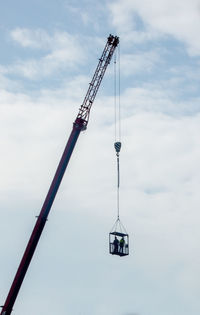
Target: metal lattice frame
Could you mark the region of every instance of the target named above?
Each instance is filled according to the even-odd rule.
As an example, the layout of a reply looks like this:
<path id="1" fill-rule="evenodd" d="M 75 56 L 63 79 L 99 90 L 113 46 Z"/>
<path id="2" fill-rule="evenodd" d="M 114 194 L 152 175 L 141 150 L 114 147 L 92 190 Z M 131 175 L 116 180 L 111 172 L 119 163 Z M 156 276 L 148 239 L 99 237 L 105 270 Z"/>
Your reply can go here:
<path id="1" fill-rule="evenodd" d="M 97 67 L 91 82 L 89 85 L 89 87 L 85 97 L 83 103 L 80 108 L 79 111 L 77 118 L 82 118 L 85 122 L 85 127 L 86 129 L 89 118 L 90 110 L 102 80 L 107 67 L 110 62 L 115 49 L 117 46 L 119 42 L 119 37 L 111 35 L 108 38 L 107 42 Z"/>

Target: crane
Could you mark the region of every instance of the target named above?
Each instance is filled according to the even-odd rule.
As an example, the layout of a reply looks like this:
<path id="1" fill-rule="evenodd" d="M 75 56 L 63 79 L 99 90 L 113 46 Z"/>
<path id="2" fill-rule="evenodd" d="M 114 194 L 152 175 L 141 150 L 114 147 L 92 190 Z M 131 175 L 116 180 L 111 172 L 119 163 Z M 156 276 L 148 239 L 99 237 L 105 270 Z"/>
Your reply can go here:
<path id="1" fill-rule="evenodd" d="M 90 111 L 103 77 L 108 65 L 119 42 L 119 37 L 110 34 L 108 38 L 104 49 L 94 74 L 83 102 L 79 109 L 78 114 L 73 124 L 73 127 L 67 143 L 53 179 L 34 227 L 26 248 L 20 263 L 12 284 L 4 305 L 2 307 L 0 315 L 10 315 L 13 309 L 13 306 L 15 302 L 21 286 L 33 256 L 44 227 L 61 182 L 71 156 L 81 131 L 86 130 L 89 119 Z"/>

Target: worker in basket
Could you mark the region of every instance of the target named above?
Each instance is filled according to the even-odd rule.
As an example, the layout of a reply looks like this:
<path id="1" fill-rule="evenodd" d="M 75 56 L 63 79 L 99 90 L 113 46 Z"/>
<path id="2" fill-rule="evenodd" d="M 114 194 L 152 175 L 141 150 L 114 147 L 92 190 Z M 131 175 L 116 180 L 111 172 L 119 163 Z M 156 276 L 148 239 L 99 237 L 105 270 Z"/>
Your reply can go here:
<path id="1" fill-rule="evenodd" d="M 119 241 L 115 235 L 115 238 L 113 242 L 114 248 L 114 253 L 118 253 L 119 243 Z"/>
<path id="2" fill-rule="evenodd" d="M 123 251 L 125 243 L 124 237 L 123 236 L 119 242 L 120 248 L 120 253 L 123 253 Z"/>

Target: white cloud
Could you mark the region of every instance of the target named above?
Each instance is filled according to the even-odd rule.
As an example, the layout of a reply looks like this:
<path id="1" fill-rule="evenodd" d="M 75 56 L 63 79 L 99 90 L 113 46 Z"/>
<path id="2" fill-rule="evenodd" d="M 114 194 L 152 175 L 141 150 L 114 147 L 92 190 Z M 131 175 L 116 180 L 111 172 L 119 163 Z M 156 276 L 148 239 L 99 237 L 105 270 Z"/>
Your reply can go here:
<path id="1" fill-rule="evenodd" d="M 56 40 L 55 39 L 56 36 L 50 36 L 45 30 L 41 29 L 31 30 L 32 29 L 22 28 L 17 28 L 13 30 L 10 33 L 11 38 L 23 47 L 27 47 L 37 49 L 48 49 L 52 48 L 53 44 L 55 44 Z"/>
<path id="2" fill-rule="evenodd" d="M 149 112 L 153 111 L 154 112 L 166 113 L 170 115 L 175 115 L 179 114 L 182 115 L 186 106 L 186 109 L 189 105 L 189 103 L 185 103 L 183 102 L 177 103 L 173 101 L 173 91 L 168 90 L 167 88 L 164 90 L 156 84 L 148 84 L 141 87 L 129 88 L 121 95 L 121 103 L 124 104 L 123 115 L 127 116 L 136 112 L 146 111 Z"/>
<path id="3" fill-rule="evenodd" d="M 2 66 L 0 66 L 0 85 L 1 89 L 9 90 L 14 89 L 18 90 L 17 89 L 21 88 L 21 84 L 19 82 L 15 82 L 7 77 L 6 75 L 7 73 L 7 68 Z"/>
<path id="4" fill-rule="evenodd" d="M 89 13 L 88 9 L 85 8 L 85 6 L 80 8 L 81 7 L 79 7 L 66 3 L 65 7 L 66 7 L 67 10 L 71 12 L 71 14 L 75 19 L 77 18 L 81 19 L 84 25 L 88 25 L 90 22 L 90 24 L 93 23 L 92 19 Z"/>
<path id="5" fill-rule="evenodd" d="M 189 54 L 196 55 L 200 55 L 200 44 L 198 38 L 198 34 L 197 30 L 200 29 L 200 0 L 194 0 L 189 1 L 185 0 L 182 1 L 178 0 L 163 0 L 159 1 L 155 0 L 141 0 L 143 1 L 135 0 L 129 0 L 125 2 L 120 0 L 109 5 L 112 17 L 112 21 L 119 31 L 123 33 L 136 31 L 137 27 L 134 24 L 136 14 L 142 19 L 145 32 L 152 34 L 157 32 L 160 36 L 169 35 L 183 42 L 187 46 Z M 128 40 L 128 33 L 125 38 Z"/>
<path id="6" fill-rule="evenodd" d="M 25 48 L 38 49 L 45 52 L 47 50 L 46 54 L 37 58 L 30 58 L 26 60 L 18 60 L 12 65 L 5 67 L 5 71 L 8 73 L 21 75 L 27 78 L 32 79 L 37 79 L 51 75 L 56 71 L 67 69 L 75 66 L 83 62 L 84 56 L 84 51 L 81 45 L 80 41 L 77 36 L 73 36 L 65 32 L 56 32 L 52 35 L 50 35 L 45 31 L 40 29 L 38 30 L 34 30 L 17 28 L 11 32 L 11 38 L 23 47 Z"/>
<path id="7" fill-rule="evenodd" d="M 121 73 L 125 76 L 135 75 L 137 73 L 150 73 L 157 63 L 157 66 L 160 61 L 161 63 L 161 57 L 159 52 L 155 50 L 153 51 L 154 50 L 151 51 L 138 53 L 128 54 L 123 54 L 121 57 L 120 63 Z"/>
<path id="8" fill-rule="evenodd" d="M 94 33 L 98 34 L 102 29 L 106 30 L 107 22 L 105 18 L 105 17 L 107 13 L 106 0 L 104 3 L 90 0 L 86 0 L 79 4 L 81 5 L 76 5 L 75 3 L 71 4 L 68 0 L 65 5 L 66 10 L 68 15 L 70 19 L 76 21 L 75 23 L 75 27 L 81 27 L 81 28 L 86 30 L 87 28 L 91 31 L 92 30 L 96 31 Z"/>

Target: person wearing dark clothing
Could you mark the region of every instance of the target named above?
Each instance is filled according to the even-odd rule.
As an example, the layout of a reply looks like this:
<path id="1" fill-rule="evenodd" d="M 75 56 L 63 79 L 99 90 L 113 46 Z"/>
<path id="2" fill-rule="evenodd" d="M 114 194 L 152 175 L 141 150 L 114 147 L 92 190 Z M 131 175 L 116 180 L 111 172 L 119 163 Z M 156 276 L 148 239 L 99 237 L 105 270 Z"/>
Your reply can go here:
<path id="1" fill-rule="evenodd" d="M 115 238 L 113 242 L 114 248 L 114 253 L 118 253 L 119 241 L 115 235 Z"/>
<path id="2" fill-rule="evenodd" d="M 123 253 L 123 251 L 125 243 L 124 237 L 122 237 L 119 243 L 120 247 L 120 253 Z"/>

